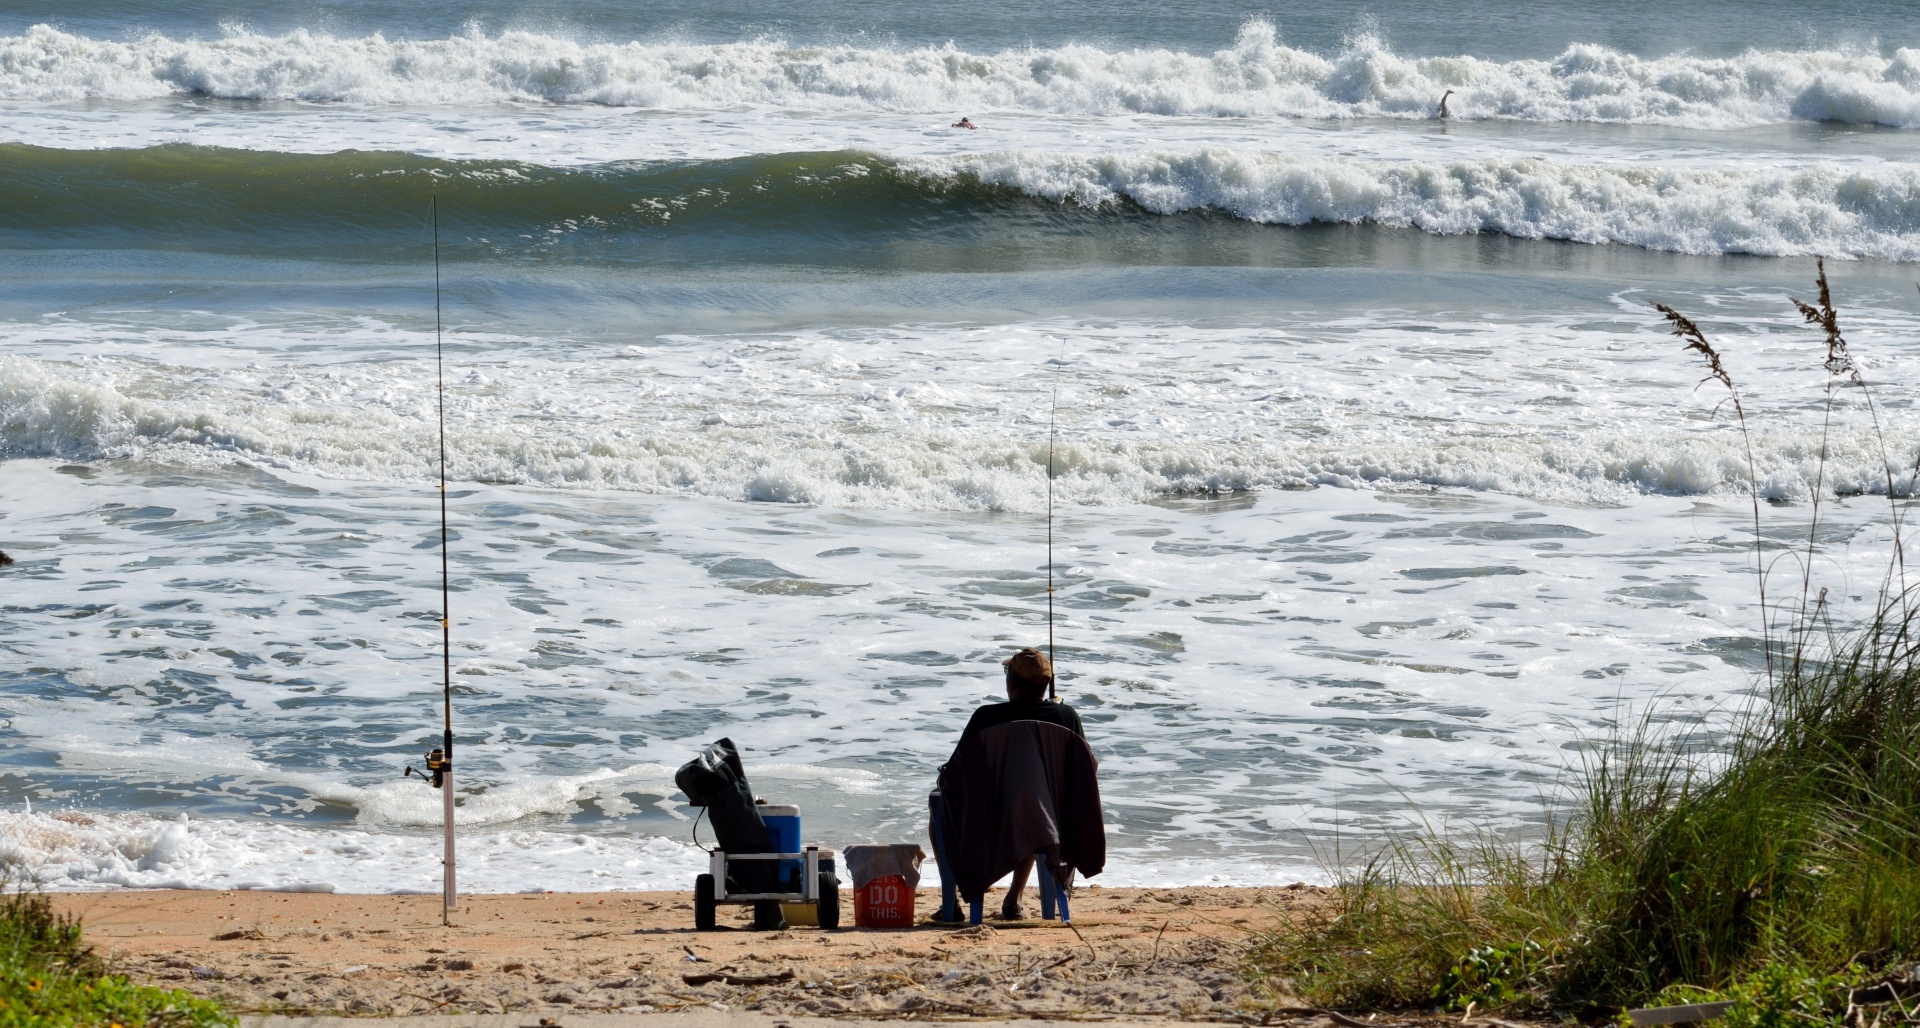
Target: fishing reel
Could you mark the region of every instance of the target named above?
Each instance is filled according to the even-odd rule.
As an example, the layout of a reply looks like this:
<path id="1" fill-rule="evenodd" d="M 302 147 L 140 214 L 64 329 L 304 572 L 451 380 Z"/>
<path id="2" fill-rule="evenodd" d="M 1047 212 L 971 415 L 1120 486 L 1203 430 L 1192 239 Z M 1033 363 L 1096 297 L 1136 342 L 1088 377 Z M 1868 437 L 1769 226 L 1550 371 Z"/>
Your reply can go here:
<path id="1" fill-rule="evenodd" d="M 405 769 L 402 777 L 418 776 L 433 788 L 438 789 L 442 787 L 446 776 L 452 769 L 452 761 L 441 748 L 435 748 L 428 753 L 425 758 L 426 771 L 418 771 L 409 764 Z"/>

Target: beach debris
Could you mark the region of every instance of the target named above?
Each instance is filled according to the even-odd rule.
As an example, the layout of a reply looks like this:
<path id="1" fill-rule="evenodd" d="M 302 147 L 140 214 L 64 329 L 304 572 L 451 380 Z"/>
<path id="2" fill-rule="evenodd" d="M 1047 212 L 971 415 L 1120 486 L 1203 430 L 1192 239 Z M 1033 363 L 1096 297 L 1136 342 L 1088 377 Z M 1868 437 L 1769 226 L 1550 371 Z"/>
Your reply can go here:
<path id="1" fill-rule="evenodd" d="M 190 970 L 194 977 L 203 980 L 214 980 L 226 978 L 224 973 L 217 969 L 209 966 L 195 966 Z"/>
<path id="2" fill-rule="evenodd" d="M 237 929 L 212 936 L 214 941 L 228 941 L 245 940 L 262 941 L 267 939 L 266 934 L 257 928 Z"/>
<path id="3" fill-rule="evenodd" d="M 1412 1028 L 1412 1026 L 1403 1024 L 1357 1019 L 1334 1010 L 1322 1010 L 1321 1014 L 1344 1028 Z"/>
<path id="4" fill-rule="evenodd" d="M 1097 963 L 1099 958 L 1097 953 L 1094 949 L 1089 941 L 1080 933 L 1079 929 L 1070 922 L 1064 922 L 1066 927 L 1070 929 L 1078 940 L 1087 947 L 1091 959 Z M 1066 962 L 1062 959 L 1061 963 Z"/>
<path id="5" fill-rule="evenodd" d="M 351 975 L 359 972 L 368 970 L 371 965 L 365 964 L 355 964 L 342 969 L 339 973 L 342 976 Z"/>
<path id="6" fill-rule="evenodd" d="M 683 945 L 682 949 L 686 952 L 685 961 L 699 963 L 701 958 L 688 946 Z"/>
<path id="7" fill-rule="evenodd" d="M 1894 977 L 1877 984 L 1853 988 L 1849 991 L 1848 1002 L 1851 1007 L 1872 1007 L 1898 1003 L 1920 992 L 1920 982 L 1911 977 Z"/>
<path id="8" fill-rule="evenodd" d="M 454 959 L 446 961 L 442 966 L 442 969 L 448 971 L 471 971 L 475 966 L 473 961 L 468 959 Z"/>
<path id="9" fill-rule="evenodd" d="M 1629 1010 L 1628 1015 L 1634 1028 L 1644 1028 L 1661 1025 L 1701 1022 L 1718 1018 L 1734 1005 L 1729 1001 L 1721 1001 Z"/>
<path id="10" fill-rule="evenodd" d="M 682 975 L 682 981 L 689 986 L 696 986 L 719 982 L 727 985 L 740 986 L 756 986 L 776 984 L 794 980 L 795 974 L 790 968 L 774 974 L 766 975 L 739 975 L 723 973 L 707 973 Z"/>
<path id="11" fill-rule="evenodd" d="M 1900 997 L 1892 982 L 1867 987 L 1850 989 L 1848 999 L 1849 1005 L 1858 1007 L 1890 1004 Z"/>

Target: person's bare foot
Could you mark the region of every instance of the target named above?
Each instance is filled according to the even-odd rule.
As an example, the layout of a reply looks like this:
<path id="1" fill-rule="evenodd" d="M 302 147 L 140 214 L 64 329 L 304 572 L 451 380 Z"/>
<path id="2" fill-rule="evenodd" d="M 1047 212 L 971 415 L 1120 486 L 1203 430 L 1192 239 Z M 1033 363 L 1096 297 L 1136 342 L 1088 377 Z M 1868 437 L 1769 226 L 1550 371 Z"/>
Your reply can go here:
<path id="1" fill-rule="evenodd" d="M 1000 913 L 1001 920 L 1011 921 L 1025 920 L 1026 916 L 1018 900 L 1003 902 Z"/>

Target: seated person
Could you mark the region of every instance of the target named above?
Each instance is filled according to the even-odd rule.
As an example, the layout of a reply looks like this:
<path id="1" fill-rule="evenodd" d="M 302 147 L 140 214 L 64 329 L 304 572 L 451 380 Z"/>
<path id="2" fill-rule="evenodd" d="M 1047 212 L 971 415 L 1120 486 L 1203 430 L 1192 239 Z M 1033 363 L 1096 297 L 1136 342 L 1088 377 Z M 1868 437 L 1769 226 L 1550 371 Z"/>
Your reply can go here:
<path id="1" fill-rule="evenodd" d="M 1007 702 L 982 705 L 974 712 L 961 737 L 961 744 L 981 731 L 1013 721 L 1028 720 L 1047 722 L 1064 727 L 1085 740 L 1085 736 L 1079 716 L 1069 705 L 1046 698 L 1053 681 L 1053 669 L 1047 655 L 1029 646 L 1003 662 Z M 1035 862 L 1030 855 L 1015 870 L 1000 913 L 1004 920 L 1021 920 L 1020 898 Z"/>

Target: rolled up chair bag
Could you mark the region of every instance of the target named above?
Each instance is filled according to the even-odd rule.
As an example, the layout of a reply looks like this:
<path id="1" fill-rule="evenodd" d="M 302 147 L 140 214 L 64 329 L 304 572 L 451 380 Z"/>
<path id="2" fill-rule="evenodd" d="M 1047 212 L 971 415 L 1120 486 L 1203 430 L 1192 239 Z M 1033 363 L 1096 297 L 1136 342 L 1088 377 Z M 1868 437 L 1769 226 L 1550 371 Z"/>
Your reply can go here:
<path id="1" fill-rule="evenodd" d="M 728 854 L 773 853 L 774 840 L 758 809 L 736 748 L 729 738 L 722 738 L 700 752 L 697 757 L 680 768 L 675 776 L 675 785 L 686 795 L 691 806 L 704 807 L 721 849 Z M 776 863 L 769 861 L 730 863 L 726 887 L 729 892 L 775 892 Z"/>

